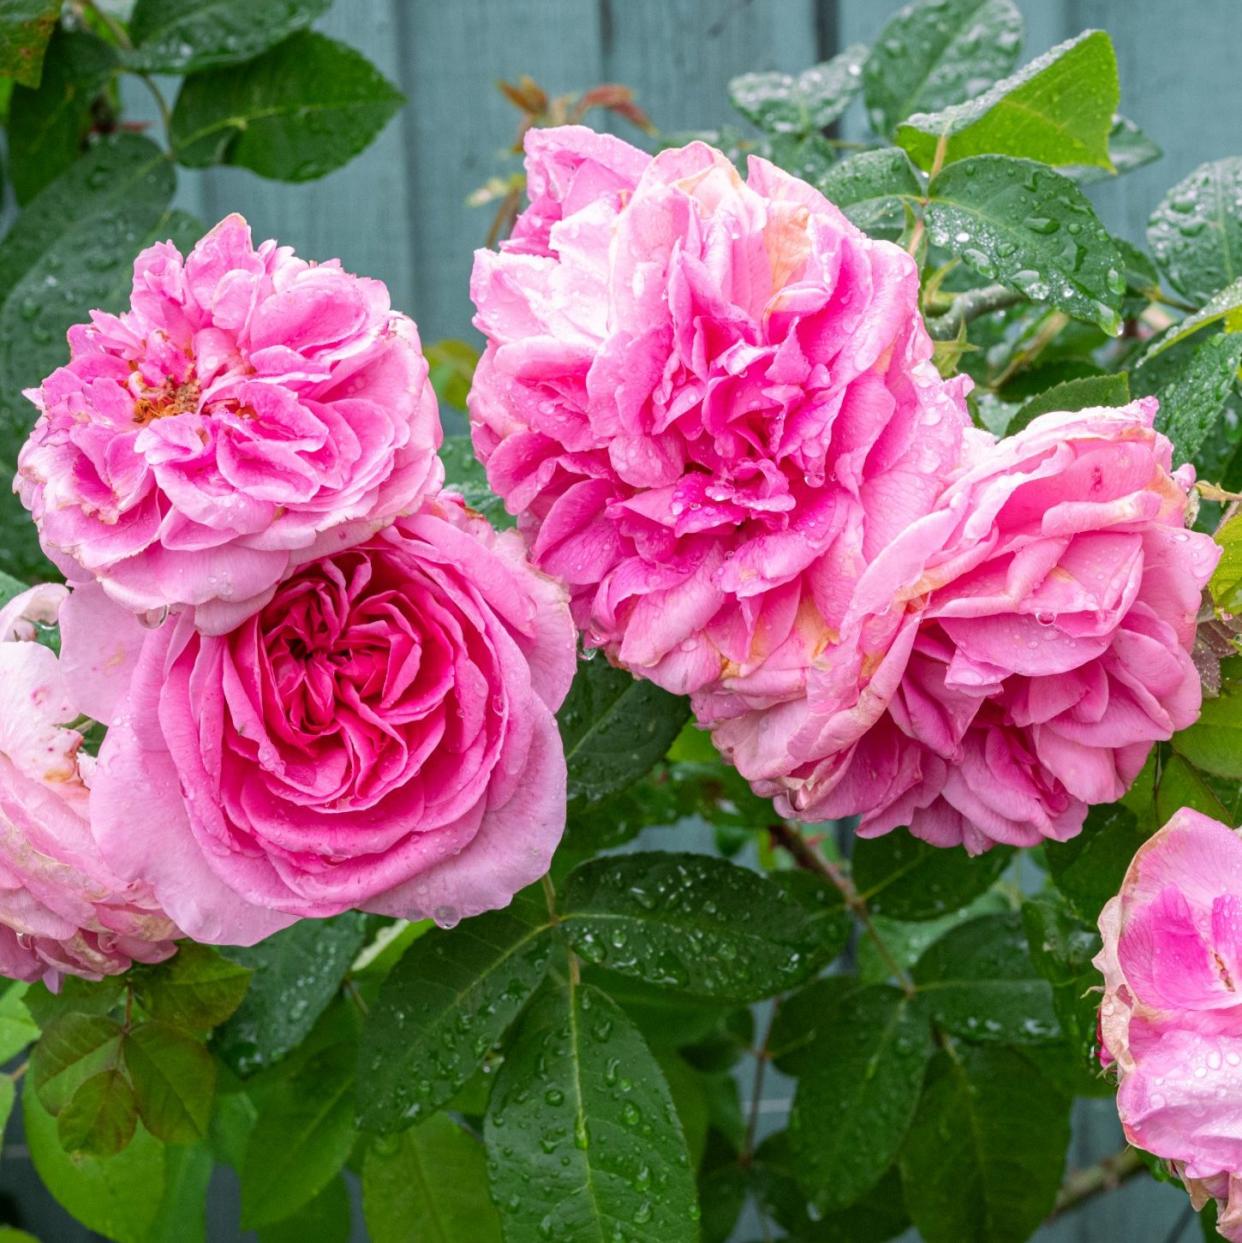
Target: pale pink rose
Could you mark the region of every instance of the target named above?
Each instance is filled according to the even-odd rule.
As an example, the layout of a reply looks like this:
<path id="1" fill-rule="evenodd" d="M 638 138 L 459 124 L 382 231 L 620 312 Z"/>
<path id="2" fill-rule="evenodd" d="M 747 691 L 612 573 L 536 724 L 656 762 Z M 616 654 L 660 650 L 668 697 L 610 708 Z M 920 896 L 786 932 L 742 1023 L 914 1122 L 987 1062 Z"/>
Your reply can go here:
<path id="1" fill-rule="evenodd" d="M 1189 655 L 1202 591 L 1221 551 L 1211 538 L 1183 527 L 1192 472 L 1172 472 L 1170 442 L 1151 427 L 1156 405 L 1149 398 L 1124 408 L 1044 415 L 1015 436 L 1000 441 L 972 432 L 965 462 L 930 513 L 912 523 L 873 557 L 853 594 L 842 628 L 847 641 L 812 661 L 804 698 L 768 707 L 743 700 L 727 686 L 695 699 L 700 722 L 715 729 L 716 743 L 785 815 L 814 820 L 861 814 L 860 835 L 874 837 L 900 825 L 937 846 L 963 843 L 974 854 L 998 842 L 1026 846 L 1079 832 L 1088 805 L 1116 801 L 1138 774 L 1153 744 L 1195 721 L 1201 702 L 1201 682 Z"/>
<path id="2" fill-rule="evenodd" d="M 1218 1231 L 1227 1239 L 1242 1242 L 1242 842 L 1235 831 L 1191 809 L 1182 809 L 1135 853 L 1119 894 L 1108 902 L 1099 919 L 1104 946 L 1094 962 L 1106 981 L 1100 1013 L 1101 1058 L 1118 1073 L 1118 1111 L 1128 1141 L 1170 1162 L 1186 1184 L 1197 1209 L 1211 1197 L 1219 1201 Z"/>
<path id="3" fill-rule="evenodd" d="M 526 164 L 533 202 L 500 252 L 478 252 L 472 282 L 477 325 L 489 339 L 470 398 L 472 434 L 492 487 L 518 517 L 536 565 L 566 581 L 587 645 L 604 648 L 616 663 L 675 692 L 691 692 L 727 677 L 763 700 L 802 695 L 806 667 L 839 633 L 853 583 L 878 550 L 929 509 L 961 450 L 967 379 L 941 380 L 918 311 L 918 271 L 899 247 L 868 239 L 813 187 L 755 158 L 744 181 L 722 154 L 699 142 L 650 157 L 614 138 L 569 126 L 529 133 Z"/>
<path id="4" fill-rule="evenodd" d="M 79 636 L 106 634 L 140 639 L 137 660 L 122 676 L 106 677 L 92 651 L 74 666 L 96 711 L 111 726 L 100 754 L 92 813 L 93 831 L 105 858 L 123 875 L 148 878 L 164 906 L 193 938 L 212 943 L 249 944 L 300 917 L 330 916 L 351 908 L 447 923 L 501 906 L 544 873 L 565 826 L 566 768 L 554 714 L 571 683 L 576 661 L 574 634 L 563 587 L 529 567 L 517 533 L 498 534 L 453 496 L 443 495 L 364 542 L 298 568 L 264 608 L 224 636 L 201 635 L 187 613 L 145 632 L 95 585 L 77 590 L 69 601 L 68 656 Z"/>
<path id="5" fill-rule="evenodd" d="M 16 489 L 38 525 L 44 550 L 72 582 L 99 580 L 113 599 L 137 613 L 183 604 L 198 606 L 199 627 L 220 633 L 266 602 L 290 565 L 365 537 L 439 487 L 443 474 L 436 452 L 442 438 L 436 404 L 414 323 L 391 310 L 383 282 L 351 276 L 334 261 L 316 266 L 269 240 L 255 249 L 245 220 L 232 214 L 205 236 L 184 259 L 170 242 L 149 247 L 135 261 L 130 310 L 119 316 L 98 312 L 68 333 L 72 360 L 26 394 L 42 413 L 20 455 Z"/>
<path id="6" fill-rule="evenodd" d="M 54 626 L 67 590 L 47 584 L 22 593 L 0 610 L 0 975 L 27 981 L 41 979 L 54 989 L 65 974 L 95 979 L 125 971 L 133 961 L 158 962 L 172 955 L 179 932 L 159 908 L 146 885 L 121 880 L 105 864 L 92 839 L 89 824 L 91 757 L 79 752 L 83 735 L 65 725 L 80 716 L 54 651 L 36 641 L 39 627 Z"/>

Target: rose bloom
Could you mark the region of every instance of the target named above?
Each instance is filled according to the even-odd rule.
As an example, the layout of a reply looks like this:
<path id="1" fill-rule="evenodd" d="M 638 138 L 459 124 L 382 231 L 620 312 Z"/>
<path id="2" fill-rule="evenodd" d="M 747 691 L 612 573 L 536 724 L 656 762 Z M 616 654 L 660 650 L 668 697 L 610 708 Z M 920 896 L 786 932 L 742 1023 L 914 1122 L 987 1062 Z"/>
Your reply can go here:
<path id="1" fill-rule="evenodd" d="M 901 248 L 867 238 L 815 189 L 754 157 L 745 181 L 722 154 L 699 142 L 651 157 L 614 138 L 577 127 L 529 131 L 525 143 L 530 205 L 500 253 L 478 252 L 472 282 L 477 327 L 489 338 L 470 397 L 473 442 L 492 486 L 518 518 L 536 565 L 566 581 L 587 645 L 604 648 L 615 662 L 676 692 L 694 691 L 726 677 L 763 697 L 802 694 L 807 666 L 837 638 L 853 583 L 877 551 L 933 505 L 941 480 L 957 461 L 964 427 L 966 378 L 943 381 L 931 361 L 932 346 L 918 314 L 918 268 Z"/>
<path id="2" fill-rule="evenodd" d="M 170 242 L 149 247 L 135 261 L 130 311 L 118 316 L 98 312 L 68 333 L 72 360 L 26 394 L 42 412 L 20 457 L 16 489 L 38 525 L 44 550 L 72 582 L 99 580 L 112 598 L 137 613 L 180 604 L 198 605 L 199 627 L 220 633 L 266 602 L 290 565 L 365 537 L 439 486 L 443 472 L 435 453 L 441 438 L 436 404 L 414 324 L 391 309 L 384 284 L 345 273 L 336 262 L 311 264 L 270 240 L 254 248 L 244 219 L 232 214 L 205 236 L 184 259 Z"/>
<path id="3" fill-rule="evenodd" d="M 1129 1142 L 1170 1162 L 1183 1179 L 1197 1210 L 1211 1197 L 1219 1201 L 1218 1231 L 1229 1240 L 1242 1241 L 1242 983 L 1242 843 L 1237 832 L 1191 809 L 1182 809 L 1136 852 L 1119 893 L 1106 904 L 1099 919 L 1104 946 L 1095 961 L 1107 985 L 1100 1012 L 1101 1059 L 1119 1075 L 1117 1106 Z"/>
<path id="4" fill-rule="evenodd" d="M 929 514 L 913 523 L 879 552 L 860 579 L 843 627 L 859 657 L 848 665 L 831 650 L 811 665 L 805 697 L 764 706 L 726 686 L 695 700 L 700 723 L 714 727 L 717 745 L 783 814 L 810 821 L 859 814 L 864 838 L 904 825 L 925 841 L 978 853 L 998 842 L 1024 846 L 1077 834 L 1090 804 L 1115 801 L 1136 777 L 1153 745 L 1196 720 L 1201 701 L 1200 679 L 1189 655 L 1202 592 L 1221 550 L 1209 537 L 1184 529 L 1191 469 L 1172 473 L 1170 442 L 1151 427 L 1157 403 L 1148 398 L 1127 407 L 1045 415 L 1004 441 L 974 432 L 966 462 Z"/>
<path id="5" fill-rule="evenodd" d="M 198 941 L 247 945 L 300 917 L 330 916 L 354 907 L 407 918 L 433 917 L 443 924 L 499 907 L 545 872 L 565 825 L 566 769 L 554 713 L 567 691 L 577 662 L 574 633 L 563 588 L 529 567 L 516 532 L 499 534 L 446 493 L 359 545 L 306 564 L 280 584 L 272 601 L 225 636 L 202 635 L 186 612 L 147 632 L 94 585 L 73 592 L 68 636 L 91 711 L 109 724 L 96 777 L 91 825 L 104 856 L 122 875 L 147 878 L 167 910 Z M 136 661 L 126 660 L 138 635 Z"/>
<path id="6" fill-rule="evenodd" d="M 65 725 L 81 714 L 68 692 L 65 675 L 54 652 L 36 641 L 39 626 L 53 626 L 67 590 L 48 584 L 28 590 L 0 609 L 0 975 L 27 981 L 41 979 L 54 990 L 65 973 L 95 980 L 125 971 L 133 961 L 158 962 L 174 954 L 177 931 L 144 885 L 122 881 L 105 865 L 89 831 L 91 757 L 81 753 L 82 735 Z"/>

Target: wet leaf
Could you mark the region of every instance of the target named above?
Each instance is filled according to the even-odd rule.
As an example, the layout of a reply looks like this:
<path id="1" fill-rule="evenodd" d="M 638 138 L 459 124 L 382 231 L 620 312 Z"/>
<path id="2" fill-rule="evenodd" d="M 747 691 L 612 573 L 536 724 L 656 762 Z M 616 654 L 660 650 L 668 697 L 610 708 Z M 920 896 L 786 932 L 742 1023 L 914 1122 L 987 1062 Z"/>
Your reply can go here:
<path id="1" fill-rule="evenodd" d="M 624 788 L 647 772 L 664 755 L 690 715 L 688 702 L 607 663 L 599 655 L 580 661 L 572 687 L 557 716 L 568 766 L 568 793 L 570 800 L 597 800 Z"/>
<path id="2" fill-rule="evenodd" d="M 350 1194 L 343 1176 L 337 1176 L 330 1181 L 325 1188 L 293 1214 L 258 1230 L 259 1243 L 350 1243 L 352 1228 L 352 1216 Z M 382 1237 L 371 1231 L 372 1243 L 383 1243 Z M 423 1236 L 410 1234 L 406 1238 L 419 1238 L 420 1242 Z M 433 1236 L 426 1236 L 430 1243 Z"/>
<path id="3" fill-rule="evenodd" d="M 872 840 L 859 839 L 855 844 L 852 860 L 853 879 L 873 914 L 900 920 L 920 920 L 937 918 L 962 907 L 987 890 L 998 879 L 1013 855 L 1007 848 L 994 849 L 979 857 L 969 857 L 962 848 L 933 847 L 901 829 Z"/>
<path id="4" fill-rule="evenodd" d="M 943 164 L 974 155 L 1000 154 L 1040 161 L 1046 164 L 1099 166 L 1111 170 L 1109 140 L 1119 96 L 1116 59 L 1110 37 L 1102 31 L 1088 31 L 1055 47 L 967 103 L 953 105 L 939 112 L 914 114 L 898 128 L 896 140 L 920 167 L 930 168 L 946 135 Z"/>
<path id="5" fill-rule="evenodd" d="M 137 0 L 129 22 L 129 34 L 134 47 L 122 55 L 127 68 L 148 72 L 183 73 L 246 61 L 311 23 L 328 9 L 332 0 L 266 0 L 261 6 L 246 0 Z"/>
<path id="6" fill-rule="evenodd" d="M 605 994 L 585 985 L 573 987 L 549 983 L 530 1008 L 511 1041 L 493 1092 L 484 1128 L 492 1197 L 500 1212 L 505 1243 L 546 1243 L 550 1239 L 611 1240 L 618 1231 L 633 1243 L 696 1243 L 699 1212 L 685 1141 L 671 1095 L 659 1067 L 631 1022 Z"/>
<path id="7" fill-rule="evenodd" d="M 790 1117 L 790 1142 L 804 1192 L 821 1211 L 843 1210 L 860 1199 L 880 1180 L 895 1158 L 915 1111 L 926 1066 L 933 1053 L 932 1033 L 921 1002 L 888 985 L 872 985 L 851 991 L 819 1026 L 813 1043 L 807 1048 Z"/>
<path id="8" fill-rule="evenodd" d="M 1176 751 L 1193 765 L 1206 773 L 1232 780 L 1242 779 L 1242 683 L 1225 684 L 1220 697 L 1205 700 L 1197 723 L 1173 736 L 1172 745 Z"/>
<path id="9" fill-rule="evenodd" d="M 823 130 L 838 118 L 861 88 L 862 72 L 868 53 L 866 45 L 856 44 L 848 47 L 828 61 L 813 67 L 796 76 L 778 72 L 748 73 L 732 79 L 728 87 L 730 101 L 741 114 L 768 133 L 804 135 Z"/>
<path id="10" fill-rule="evenodd" d="M 1012 69 L 1019 55 L 1023 28 L 1021 14 L 1012 0 L 947 0 L 941 4 L 918 0 L 901 8 L 881 29 L 864 70 L 864 95 L 873 130 L 884 138 L 892 134 L 899 122 L 917 111 L 935 111 L 973 97 Z"/>
<path id="11" fill-rule="evenodd" d="M 32 1054 L 30 1065 L 30 1078 L 44 1107 L 53 1114 L 58 1114 L 85 1080 L 118 1064 L 124 1030 L 119 1022 L 101 1015 L 91 1015 L 71 1012 L 62 1016 L 46 1027 Z"/>
<path id="12" fill-rule="evenodd" d="M 363 1027 L 358 1097 L 359 1126 L 383 1134 L 401 1130 L 433 1113 L 456 1095 L 519 1013 L 546 973 L 553 942 L 549 914 L 539 886 L 519 894 L 509 908 L 467 920 L 451 930 L 433 929 L 413 944 L 386 979 Z"/>
<path id="13" fill-rule="evenodd" d="M 331 919 L 301 921 L 252 947 L 225 947 L 220 951 L 228 960 L 253 970 L 250 988 L 234 1015 L 214 1034 L 213 1047 L 223 1062 L 243 1078 L 280 1060 L 304 1039 L 337 992 L 344 977 L 366 939 L 366 916 L 355 911 Z"/>
<path id="14" fill-rule="evenodd" d="M 1044 413 L 1079 410 L 1101 406 L 1122 406 L 1130 400 L 1130 386 L 1127 372 L 1109 375 L 1085 376 L 1064 381 L 1030 399 L 1013 416 L 1006 428 L 1006 435 L 1012 435 L 1026 426 L 1035 418 Z"/>
<path id="15" fill-rule="evenodd" d="M 505 509 L 504 501 L 490 490 L 484 467 L 475 456 L 469 435 L 445 436 L 439 455 L 445 466 L 445 487 L 460 494 L 468 506 L 482 514 L 496 529 L 507 529 L 515 526 L 515 520 Z"/>
<path id="16" fill-rule="evenodd" d="M 1242 334 L 1219 334 L 1188 346 L 1176 355 L 1162 355 L 1154 361 L 1149 360 L 1133 374 L 1138 394 L 1158 396 L 1160 403 L 1156 426 L 1173 441 L 1175 463 L 1194 460 L 1223 414 L 1226 400 L 1233 388 L 1242 359 Z"/>
<path id="17" fill-rule="evenodd" d="M 234 1014 L 248 990 L 252 973 L 250 969 L 225 958 L 210 947 L 188 942 L 182 942 L 175 957 L 153 967 L 136 967 L 130 977 L 138 1000 L 155 1019 L 189 1031 L 202 1031 L 218 1026 Z"/>
<path id="18" fill-rule="evenodd" d="M 937 1055 L 929 1071 L 926 1086 L 899 1160 L 906 1205 L 925 1243 L 1014 1243 L 1029 1238 L 1052 1208 L 1060 1183 L 1070 1136 L 1070 1101 L 1019 1052 L 1005 1047 L 960 1045 Z"/>
<path id="19" fill-rule="evenodd" d="M 884 148 L 853 155 L 837 164 L 815 184 L 859 228 L 871 235 L 891 239 L 899 235 L 905 224 L 907 209 L 922 205 L 923 189 L 919 176 L 905 153 L 896 148 Z"/>
<path id="20" fill-rule="evenodd" d="M 1236 205 L 1242 194 L 1242 157 L 1231 156 L 1201 165 L 1169 191 L 1150 216 L 1147 232 L 1148 244 L 1157 263 L 1175 289 L 1197 304 L 1203 303 L 1242 276 L 1242 215 Z"/>
<path id="21" fill-rule="evenodd" d="M 950 164 L 930 183 L 926 224 L 931 242 L 950 251 L 988 279 L 995 279 L 1023 293 L 1032 302 L 1047 303 L 1116 335 L 1121 327 L 1120 304 L 1125 288 L 1122 257 L 1083 193 L 1071 180 L 1037 162 L 983 154 Z"/>
<path id="22" fill-rule="evenodd" d="M 1052 1003 L 1051 987 L 1032 965 L 1020 914 L 1011 913 L 980 916 L 952 929 L 932 943 L 917 962 L 912 973 L 919 993 L 936 1024 L 968 1040 L 1016 1044 L 1047 1043 L 1060 1037 L 1060 1028 Z"/>
<path id="23" fill-rule="evenodd" d="M 1080 915 L 1093 924 L 1105 902 L 1117 892 L 1131 859 L 1147 836 L 1133 812 L 1119 804 L 1091 807 L 1081 834 L 1063 843 L 1045 842 L 1045 857 L 1052 881 Z"/>
<path id="24" fill-rule="evenodd" d="M 317 33 L 304 30 L 242 65 L 206 70 L 186 78 L 172 112 L 171 139 L 178 161 L 195 169 L 221 163 L 243 166 L 265 177 L 288 181 L 304 181 L 320 177 L 347 163 L 370 144 L 404 102 L 404 96 L 357 51 Z"/>
<path id="25" fill-rule="evenodd" d="M 718 858 L 702 855 L 654 852 L 595 859 L 580 866 L 567 879 L 561 904 L 562 930 L 576 951 L 588 962 L 690 995 L 742 1002 L 773 995 L 801 982 L 841 952 L 848 927 L 843 911 L 804 905 L 804 895 L 785 891 L 761 875 Z"/>
<path id="26" fill-rule="evenodd" d="M 1242 329 L 1242 277 L 1215 294 L 1199 311 L 1188 315 L 1169 329 L 1147 349 L 1143 361 L 1150 360 L 1204 328 L 1223 322 L 1225 331 L 1232 333 Z"/>
<path id="27" fill-rule="evenodd" d="M 1216 533 L 1214 537 L 1224 550 L 1210 583 L 1211 593 L 1218 607 L 1223 611 L 1234 614 L 1242 613 L 1242 514 L 1227 521 Z"/>

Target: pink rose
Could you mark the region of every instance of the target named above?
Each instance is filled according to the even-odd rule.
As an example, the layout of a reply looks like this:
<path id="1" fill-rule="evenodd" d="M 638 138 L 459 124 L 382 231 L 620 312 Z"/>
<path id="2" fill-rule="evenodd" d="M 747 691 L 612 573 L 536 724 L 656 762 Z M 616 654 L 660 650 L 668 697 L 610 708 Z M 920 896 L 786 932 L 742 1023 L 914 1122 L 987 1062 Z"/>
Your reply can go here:
<path id="1" fill-rule="evenodd" d="M 918 315 L 918 268 L 902 249 L 867 238 L 815 189 L 760 159 L 752 159 L 744 182 L 723 155 L 700 142 L 649 157 L 616 139 L 569 126 L 527 135 L 527 168 L 532 201 L 501 253 L 478 252 L 472 282 L 477 325 L 489 338 L 470 400 L 474 444 L 494 488 L 518 517 L 536 565 L 566 582 L 588 645 L 606 649 L 613 661 L 676 692 L 693 691 L 727 677 L 764 699 L 801 695 L 806 667 L 838 634 L 853 583 L 876 552 L 929 509 L 960 452 L 968 380 L 943 381 L 930 361 L 932 346 Z"/>
<path id="2" fill-rule="evenodd" d="M 861 814 L 860 835 L 873 837 L 901 825 L 938 846 L 962 843 L 975 854 L 998 842 L 1029 847 L 1045 837 L 1063 841 L 1079 832 L 1088 805 L 1116 801 L 1138 774 L 1153 744 L 1195 721 L 1201 702 L 1200 680 L 1190 657 L 1201 593 L 1221 551 L 1209 537 L 1184 529 L 1190 468 L 1172 474 L 1170 442 L 1151 428 L 1156 403 L 1148 398 L 1124 408 L 1045 415 L 1005 441 L 972 432 L 966 463 L 929 514 L 917 520 L 877 553 L 857 584 L 843 626 L 846 661 L 833 650 L 812 663 L 804 699 L 765 708 L 723 691 L 696 699 L 697 716 L 761 794 L 775 796 L 782 814 L 813 820 Z"/>
<path id="3" fill-rule="evenodd" d="M 106 866 L 91 837 L 89 822 L 91 758 L 79 752 L 83 736 L 64 724 L 81 715 L 67 688 L 65 674 L 52 650 L 35 641 L 38 627 L 55 625 L 66 590 L 48 584 L 28 590 L 0 609 L 0 974 L 22 980 L 42 979 L 54 989 L 64 973 L 92 979 L 123 972 L 135 961 L 158 962 L 174 954 L 177 931 L 143 884 L 123 882 Z"/>
<path id="4" fill-rule="evenodd" d="M 1100 1014 L 1101 1056 L 1106 1065 L 1115 1065 L 1119 1081 L 1117 1105 L 1129 1142 L 1171 1162 L 1186 1184 L 1197 1209 L 1210 1197 L 1221 1203 L 1217 1229 L 1227 1240 L 1242 1241 L 1242 995 L 1242 842 L 1235 831 L 1191 809 L 1182 809 L 1135 854 L 1118 895 L 1110 900 L 1099 917 L 1104 946 L 1094 962 L 1106 980 Z"/>
<path id="5" fill-rule="evenodd" d="M 199 627 L 220 634 L 270 599 L 275 585 L 293 564 L 365 537 L 438 487 L 443 473 L 436 454 L 442 433 L 414 323 L 392 311 L 384 284 L 344 273 L 336 262 L 311 264 L 270 240 L 254 249 L 245 220 L 233 214 L 208 233 L 184 259 L 169 242 L 152 246 L 136 259 L 130 311 L 118 316 L 93 311 L 91 324 L 70 329 L 71 361 L 27 394 L 42 413 L 20 456 L 16 489 L 38 525 L 44 550 L 73 582 L 100 581 L 113 600 L 138 613 L 184 603 L 198 606 Z"/>
<path id="6" fill-rule="evenodd" d="M 529 567 L 516 533 L 498 534 L 452 496 L 444 495 L 359 545 L 306 564 L 280 584 L 272 601 L 225 636 L 201 635 L 187 613 L 145 633 L 96 586 L 76 590 L 68 606 L 70 651 L 94 711 L 110 725 L 100 758 L 91 819 L 103 856 L 125 876 L 148 878 L 164 906 L 195 940 L 249 944 L 300 917 L 330 916 L 353 907 L 410 918 L 433 917 L 444 924 L 507 904 L 514 892 L 543 875 L 564 827 L 566 771 L 554 714 L 572 680 L 577 654 L 564 589 Z M 123 633 L 141 637 L 131 669 L 96 652 L 91 635 Z"/>

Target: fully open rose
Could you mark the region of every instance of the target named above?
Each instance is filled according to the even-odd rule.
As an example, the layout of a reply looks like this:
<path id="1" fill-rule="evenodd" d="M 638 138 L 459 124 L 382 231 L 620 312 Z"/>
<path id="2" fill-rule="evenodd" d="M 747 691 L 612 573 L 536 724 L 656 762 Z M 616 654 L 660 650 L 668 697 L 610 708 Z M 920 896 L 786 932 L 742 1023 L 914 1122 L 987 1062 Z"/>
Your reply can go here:
<path id="1" fill-rule="evenodd" d="M 852 586 L 875 552 L 931 508 L 944 476 L 957 462 L 966 417 L 964 377 L 944 382 L 930 361 L 932 346 L 918 314 L 918 269 L 904 250 L 863 235 L 815 189 L 754 157 L 744 181 L 721 153 L 699 142 L 650 157 L 615 139 L 570 127 L 528 133 L 526 143 L 531 205 L 500 253 L 478 252 L 472 283 L 477 325 L 489 338 L 470 400 L 474 444 L 490 480 L 530 540 L 534 563 L 567 581 L 586 640 L 632 671 L 680 693 L 727 680 L 759 702 L 802 692 L 807 666 L 837 639 Z"/>
<path id="2" fill-rule="evenodd" d="M 783 814 L 811 820 L 860 814 L 863 837 L 904 825 L 927 841 L 981 851 L 997 842 L 1034 846 L 1044 837 L 1063 840 L 1079 832 L 1088 805 L 1119 799 L 1140 770 L 1153 744 L 1195 721 L 1201 702 L 1200 678 L 1190 658 L 1201 594 L 1221 551 L 1210 537 L 1184 529 L 1190 473 L 1172 471 L 1170 442 L 1152 428 L 1156 403 L 1146 399 L 1125 408 L 1045 415 L 1005 441 L 977 435 L 964 465 L 930 514 L 912 524 L 879 553 L 860 580 L 843 625 L 862 661 L 844 668 L 833 653 L 813 662 L 805 697 L 756 711 L 736 696 L 703 694 L 695 707 L 722 749 Z"/>
<path id="3" fill-rule="evenodd" d="M 173 954 L 178 933 L 144 884 L 120 879 L 104 862 L 91 837 L 89 822 L 91 758 L 81 752 L 82 735 L 66 725 L 80 715 L 55 652 L 37 641 L 39 627 L 54 626 L 67 590 L 49 585 L 28 590 L 0 609 L 0 973 L 13 979 L 42 980 L 55 988 L 63 973 L 93 979 L 126 971 L 133 961 L 157 962 Z"/>
<path id="4" fill-rule="evenodd" d="M 1118 895 L 1110 900 L 1099 917 L 1104 946 L 1095 961 L 1107 984 L 1100 1012 L 1101 1057 L 1119 1075 L 1118 1110 L 1128 1141 L 1173 1163 L 1198 1207 L 1213 1196 L 1219 1203 L 1217 1229 L 1227 1240 L 1242 1241 L 1242 992 L 1242 841 L 1236 831 L 1192 810 L 1183 809 L 1137 851 Z"/>
<path id="5" fill-rule="evenodd" d="M 38 524 L 44 550 L 73 582 L 98 578 L 113 599 L 139 612 L 180 604 L 199 605 L 199 627 L 220 633 L 265 602 L 290 564 L 364 537 L 416 503 L 443 478 L 436 452 L 441 436 L 436 404 L 414 324 L 391 309 L 384 284 L 345 273 L 336 263 L 311 264 L 270 240 L 255 249 L 245 220 L 234 214 L 217 225 L 184 259 L 170 242 L 149 247 L 135 262 L 130 310 L 119 316 L 93 311 L 91 323 L 70 329 L 71 361 L 27 394 L 42 413 L 19 458 L 18 492 Z"/>
<path id="6" fill-rule="evenodd" d="M 186 613 L 145 634 L 137 660 L 128 672 L 106 652 L 77 666 L 95 712 L 111 724 L 100 757 L 92 826 L 105 857 L 124 875 L 148 877 L 166 907 L 191 936 L 208 942 L 249 943 L 302 916 L 330 916 L 351 908 L 448 923 L 498 907 L 545 872 L 565 824 L 565 763 L 553 713 L 569 688 L 577 654 L 564 589 L 528 566 L 516 533 L 498 534 L 447 494 L 360 545 L 307 564 L 280 585 L 271 603 L 225 636 L 201 636 Z M 139 626 L 93 586 L 73 593 L 69 636 L 133 633 Z"/>

